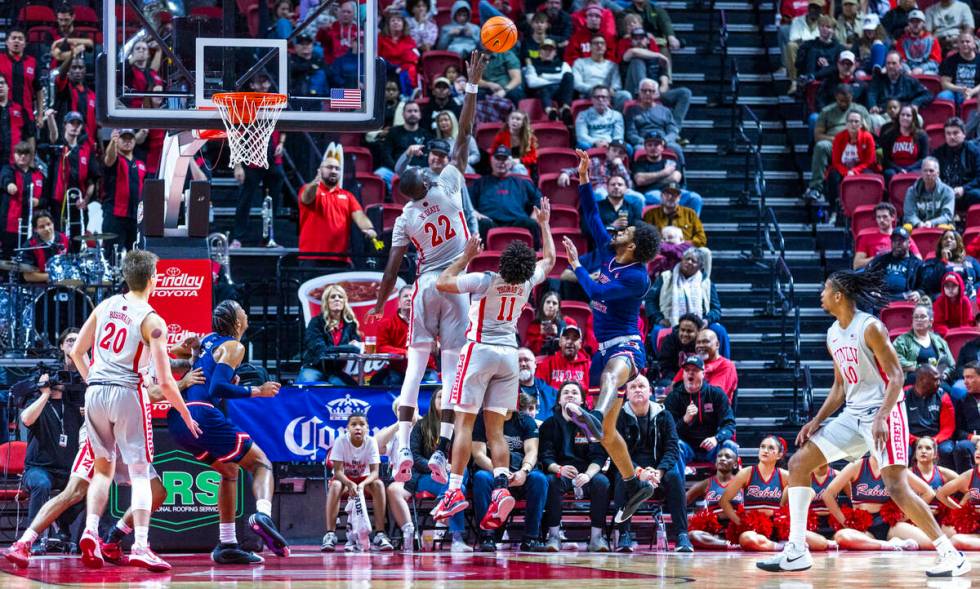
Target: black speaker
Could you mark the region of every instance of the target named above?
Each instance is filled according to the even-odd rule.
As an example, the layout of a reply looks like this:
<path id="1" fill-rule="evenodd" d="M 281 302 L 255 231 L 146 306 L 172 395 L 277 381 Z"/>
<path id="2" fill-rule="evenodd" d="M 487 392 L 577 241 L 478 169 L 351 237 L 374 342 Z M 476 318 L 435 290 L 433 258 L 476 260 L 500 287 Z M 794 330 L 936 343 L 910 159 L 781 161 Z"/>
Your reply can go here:
<path id="1" fill-rule="evenodd" d="M 210 182 L 206 181 L 190 181 L 190 194 L 187 206 L 187 225 L 189 237 L 207 237 L 209 230 L 210 196 Z"/>
<path id="2" fill-rule="evenodd" d="M 161 179 L 145 179 L 143 187 L 143 235 L 150 237 L 162 237 L 164 233 L 165 218 L 164 220 L 165 203 L 164 181 Z"/>

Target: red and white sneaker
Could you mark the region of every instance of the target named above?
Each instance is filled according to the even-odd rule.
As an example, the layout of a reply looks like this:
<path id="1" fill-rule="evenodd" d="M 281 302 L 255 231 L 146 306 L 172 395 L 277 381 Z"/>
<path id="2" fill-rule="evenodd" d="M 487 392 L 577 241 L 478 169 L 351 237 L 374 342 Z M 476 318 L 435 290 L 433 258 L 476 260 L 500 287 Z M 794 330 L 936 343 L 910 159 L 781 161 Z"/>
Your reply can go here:
<path id="1" fill-rule="evenodd" d="M 470 505 L 460 489 L 454 489 L 446 492 L 442 499 L 430 513 L 436 521 L 443 521 L 464 510 Z"/>
<path id="2" fill-rule="evenodd" d="M 492 491 L 491 500 L 486 513 L 480 523 L 480 528 L 484 530 L 495 530 L 502 526 L 506 521 L 516 502 L 507 488 L 499 488 Z"/>
<path id="3" fill-rule="evenodd" d="M 79 541 L 79 549 L 81 553 L 81 559 L 84 566 L 90 569 L 101 569 L 105 563 L 101 551 L 101 542 L 99 538 L 89 530 L 85 530 L 82 535 Z"/>
<path id="4" fill-rule="evenodd" d="M 171 570 L 172 566 L 157 555 L 148 547 L 142 548 L 133 548 L 130 553 L 128 561 L 131 566 L 138 566 L 146 569 L 152 572 L 166 572 Z"/>
<path id="5" fill-rule="evenodd" d="M 18 568 L 27 568 L 30 561 L 30 552 L 31 546 L 29 542 L 16 541 L 4 552 L 4 557 Z"/>
<path id="6" fill-rule="evenodd" d="M 104 561 L 105 561 L 118 566 L 124 565 L 125 563 L 121 546 L 119 542 L 102 542 L 100 548 Z"/>

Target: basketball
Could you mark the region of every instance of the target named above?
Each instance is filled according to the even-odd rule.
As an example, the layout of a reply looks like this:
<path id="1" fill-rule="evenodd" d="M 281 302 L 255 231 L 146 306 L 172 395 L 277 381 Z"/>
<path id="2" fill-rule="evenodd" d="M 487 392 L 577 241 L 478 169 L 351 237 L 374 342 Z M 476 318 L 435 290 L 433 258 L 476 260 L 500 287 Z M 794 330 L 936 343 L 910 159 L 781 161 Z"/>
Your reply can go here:
<path id="1" fill-rule="evenodd" d="M 509 19 L 502 16 L 495 16 L 486 21 L 481 28 L 481 40 L 483 45 L 490 51 L 496 53 L 502 53 L 507 51 L 514 47 L 518 38 L 518 34 L 515 24 Z"/>

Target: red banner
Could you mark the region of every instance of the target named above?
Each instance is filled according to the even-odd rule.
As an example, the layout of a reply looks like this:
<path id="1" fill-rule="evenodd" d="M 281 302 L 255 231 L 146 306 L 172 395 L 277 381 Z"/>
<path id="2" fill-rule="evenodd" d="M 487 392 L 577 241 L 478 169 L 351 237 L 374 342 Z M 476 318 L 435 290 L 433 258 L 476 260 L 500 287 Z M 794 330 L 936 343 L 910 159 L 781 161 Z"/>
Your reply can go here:
<path id="1" fill-rule="evenodd" d="M 168 348 L 178 345 L 187 335 L 203 336 L 211 331 L 212 309 L 212 281 L 211 262 L 207 259 L 185 259 L 167 260 L 161 259 L 157 266 L 157 279 L 155 288 L 149 300 L 154 309 L 168 323 Z M 169 403 L 154 404 L 153 411 L 154 416 L 165 416 Z"/>

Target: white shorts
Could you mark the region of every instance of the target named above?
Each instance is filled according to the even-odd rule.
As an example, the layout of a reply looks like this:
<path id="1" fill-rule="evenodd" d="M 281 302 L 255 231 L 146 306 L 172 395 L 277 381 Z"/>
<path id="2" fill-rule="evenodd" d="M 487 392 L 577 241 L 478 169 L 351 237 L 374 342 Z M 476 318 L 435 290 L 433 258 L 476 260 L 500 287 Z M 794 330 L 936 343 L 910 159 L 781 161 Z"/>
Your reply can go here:
<path id="1" fill-rule="evenodd" d="M 510 410 L 517 410 L 519 393 L 519 370 L 517 349 L 509 346 L 478 343 L 469 341 L 462 348 L 456 374 L 450 397 L 456 411 L 474 414 L 481 408 L 503 414 Z"/>
<path id="2" fill-rule="evenodd" d="M 469 294 L 455 294 L 439 292 L 436 288 L 436 283 L 441 271 L 429 271 L 418 276 L 413 288 L 411 313 L 408 324 L 408 345 L 434 343 L 438 337 L 442 349 L 459 350 L 466 342 L 466 333 L 468 326 Z"/>
<path id="3" fill-rule="evenodd" d="M 87 390 L 85 407 L 86 411 L 85 422 L 94 458 L 114 460 L 118 451 L 124 464 L 151 464 L 153 460 L 153 446 L 150 404 L 146 391 L 142 387 L 132 388 L 115 385 L 90 385 Z"/>
<path id="4" fill-rule="evenodd" d="M 90 443 L 86 437 L 81 442 L 77 453 L 70 471 L 69 476 L 79 478 L 87 482 L 91 482 L 94 474 L 94 464 L 95 460 L 93 451 Z M 117 485 L 127 485 L 131 483 L 127 466 L 120 461 L 116 461 L 115 466 L 115 471 L 113 479 Z M 152 465 L 150 465 L 150 478 L 157 478 L 159 476 Z"/>
<path id="5" fill-rule="evenodd" d="M 889 435 L 887 444 L 882 448 L 876 448 L 872 435 L 871 423 L 878 409 L 862 411 L 851 411 L 846 408 L 842 413 L 817 431 L 811 440 L 821 451 L 828 463 L 843 459 L 854 461 L 869 452 L 877 459 L 881 468 L 899 464 L 907 466 L 909 458 L 909 429 L 904 401 L 899 401 L 888 417 L 887 424 Z"/>

